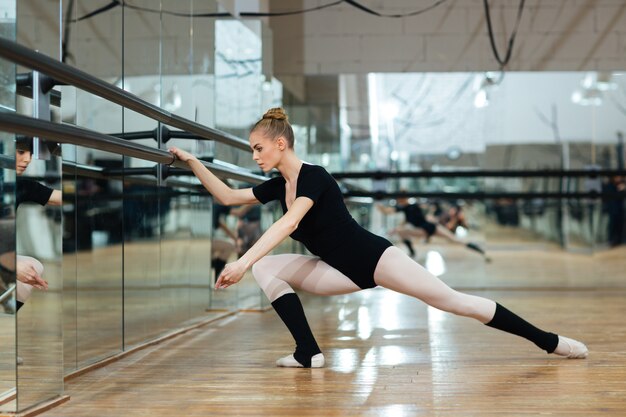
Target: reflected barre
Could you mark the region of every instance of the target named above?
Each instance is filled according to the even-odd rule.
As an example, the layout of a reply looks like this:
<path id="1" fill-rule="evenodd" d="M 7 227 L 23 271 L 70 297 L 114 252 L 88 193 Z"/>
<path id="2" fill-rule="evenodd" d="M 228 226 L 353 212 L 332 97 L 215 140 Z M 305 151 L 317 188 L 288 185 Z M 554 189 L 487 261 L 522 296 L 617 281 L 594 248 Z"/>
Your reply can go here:
<path id="1" fill-rule="evenodd" d="M 615 175 L 622 176 L 626 176 L 626 170 L 580 170 L 548 170 L 542 169 L 540 170 L 467 170 L 445 171 L 382 171 L 356 172 L 332 172 L 331 175 L 336 179 L 370 179 L 377 180 L 395 178 L 566 178 L 585 177 L 592 178 L 613 176 Z"/>
<path id="2" fill-rule="evenodd" d="M 496 199 L 523 199 L 527 200 L 538 199 L 596 199 L 600 198 L 605 199 L 621 199 L 625 198 L 624 193 L 599 192 L 595 191 L 585 192 L 424 192 L 417 190 L 410 192 L 388 192 L 351 190 L 343 192 L 344 197 L 367 197 L 376 200 L 396 198 L 406 198 L 445 199 L 481 200 Z"/>
<path id="3" fill-rule="evenodd" d="M 9 298 L 14 291 L 16 287 L 15 284 L 13 284 L 1 294 L 0 295 L 0 303 L 4 302 L 5 300 Z"/>
<path id="4" fill-rule="evenodd" d="M 3 169 L 8 169 L 15 170 L 16 159 L 14 157 L 10 157 L 5 155 L 0 155 L 0 168 Z"/>

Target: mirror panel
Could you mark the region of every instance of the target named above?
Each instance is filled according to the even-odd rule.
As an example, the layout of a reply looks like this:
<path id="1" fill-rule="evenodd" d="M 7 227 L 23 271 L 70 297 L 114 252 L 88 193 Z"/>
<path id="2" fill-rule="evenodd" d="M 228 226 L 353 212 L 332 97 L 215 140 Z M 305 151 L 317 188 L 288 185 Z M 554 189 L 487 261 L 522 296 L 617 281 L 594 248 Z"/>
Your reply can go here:
<path id="1" fill-rule="evenodd" d="M 0 412 L 15 412 L 16 408 L 15 394 L 16 390 L 16 344 L 15 287 L 16 283 L 15 270 L 15 135 L 0 131 L 0 290 Z M 15 83 L 16 67 L 13 63 L 0 59 L 0 112 L 14 112 L 16 107 L 16 87 Z M 16 33 L 16 1 L 8 1 L 0 2 L 0 37 L 15 41 Z"/>

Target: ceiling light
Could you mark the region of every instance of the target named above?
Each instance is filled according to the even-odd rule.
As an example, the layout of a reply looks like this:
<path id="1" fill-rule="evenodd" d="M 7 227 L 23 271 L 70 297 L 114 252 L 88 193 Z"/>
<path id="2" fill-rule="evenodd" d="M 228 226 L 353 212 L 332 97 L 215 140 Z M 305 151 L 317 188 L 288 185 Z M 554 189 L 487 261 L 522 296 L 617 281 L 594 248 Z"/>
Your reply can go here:
<path id="1" fill-rule="evenodd" d="M 588 89 L 578 90 L 574 91 L 571 97 L 572 102 L 579 105 L 586 106 L 598 106 L 602 105 L 602 92 L 597 88 L 590 88 Z"/>
<path id="2" fill-rule="evenodd" d="M 481 88 L 476 94 L 474 100 L 474 106 L 477 108 L 483 108 L 488 106 L 489 105 L 489 101 L 487 91 L 483 88 Z"/>

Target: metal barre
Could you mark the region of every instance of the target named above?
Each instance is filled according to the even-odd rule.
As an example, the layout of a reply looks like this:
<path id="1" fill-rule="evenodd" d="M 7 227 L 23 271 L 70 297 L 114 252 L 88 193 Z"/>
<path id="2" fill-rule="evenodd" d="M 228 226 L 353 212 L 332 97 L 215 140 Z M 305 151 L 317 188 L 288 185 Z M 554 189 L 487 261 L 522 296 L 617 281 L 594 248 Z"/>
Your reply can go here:
<path id="1" fill-rule="evenodd" d="M 251 152 L 249 144 L 245 141 L 233 135 L 213 129 L 207 127 L 179 116 L 175 115 L 145 101 L 128 92 L 89 74 L 4 38 L 0 37 L 0 56 L 15 63 L 31 68 L 57 80 L 79 88 L 168 125 L 173 126 L 188 132 Z"/>
<path id="2" fill-rule="evenodd" d="M 68 143 L 146 160 L 189 170 L 188 165 L 178 160 L 169 152 L 149 147 L 74 126 L 60 124 L 11 113 L 0 113 L 0 130 L 20 134 L 42 137 L 64 143 Z M 223 178 L 229 178 L 256 184 L 263 182 L 268 178 L 258 175 L 241 171 L 217 164 L 201 161 L 205 166 L 217 175 Z"/>

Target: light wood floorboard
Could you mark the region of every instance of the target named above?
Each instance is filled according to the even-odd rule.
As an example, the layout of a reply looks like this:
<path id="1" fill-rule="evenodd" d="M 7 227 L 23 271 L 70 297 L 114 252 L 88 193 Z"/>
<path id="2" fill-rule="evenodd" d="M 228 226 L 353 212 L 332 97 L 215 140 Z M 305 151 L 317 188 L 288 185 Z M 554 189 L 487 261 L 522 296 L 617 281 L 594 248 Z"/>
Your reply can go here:
<path id="1" fill-rule="evenodd" d="M 415 300 L 380 288 L 338 297 L 303 297 L 309 320 L 328 361 L 324 369 L 282 369 L 274 367 L 274 360 L 292 351 L 292 338 L 274 313 L 241 313 L 144 350 L 66 383 L 65 392 L 71 396 L 70 402 L 47 412 L 43 416 L 253 416 L 521 416 L 547 415 L 570 416 L 625 416 L 626 412 L 626 300 L 625 249 L 616 249 L 592 256 L 565 253 L 554 247 L 525 248 L 522 241 L 491 246 L 494 263 L 488 265 L 460 248 L 440 245 L 448 269 L 441 277 L 453 285 L 496 300 L 542 328 L 585 341 L 591 351 L 588 360 L 569 360 L 542 352 L 528 341 L 486 327 L 477 322 L 443 313 Z M 422 258 L 439 243 L 417 246 Z"/>

